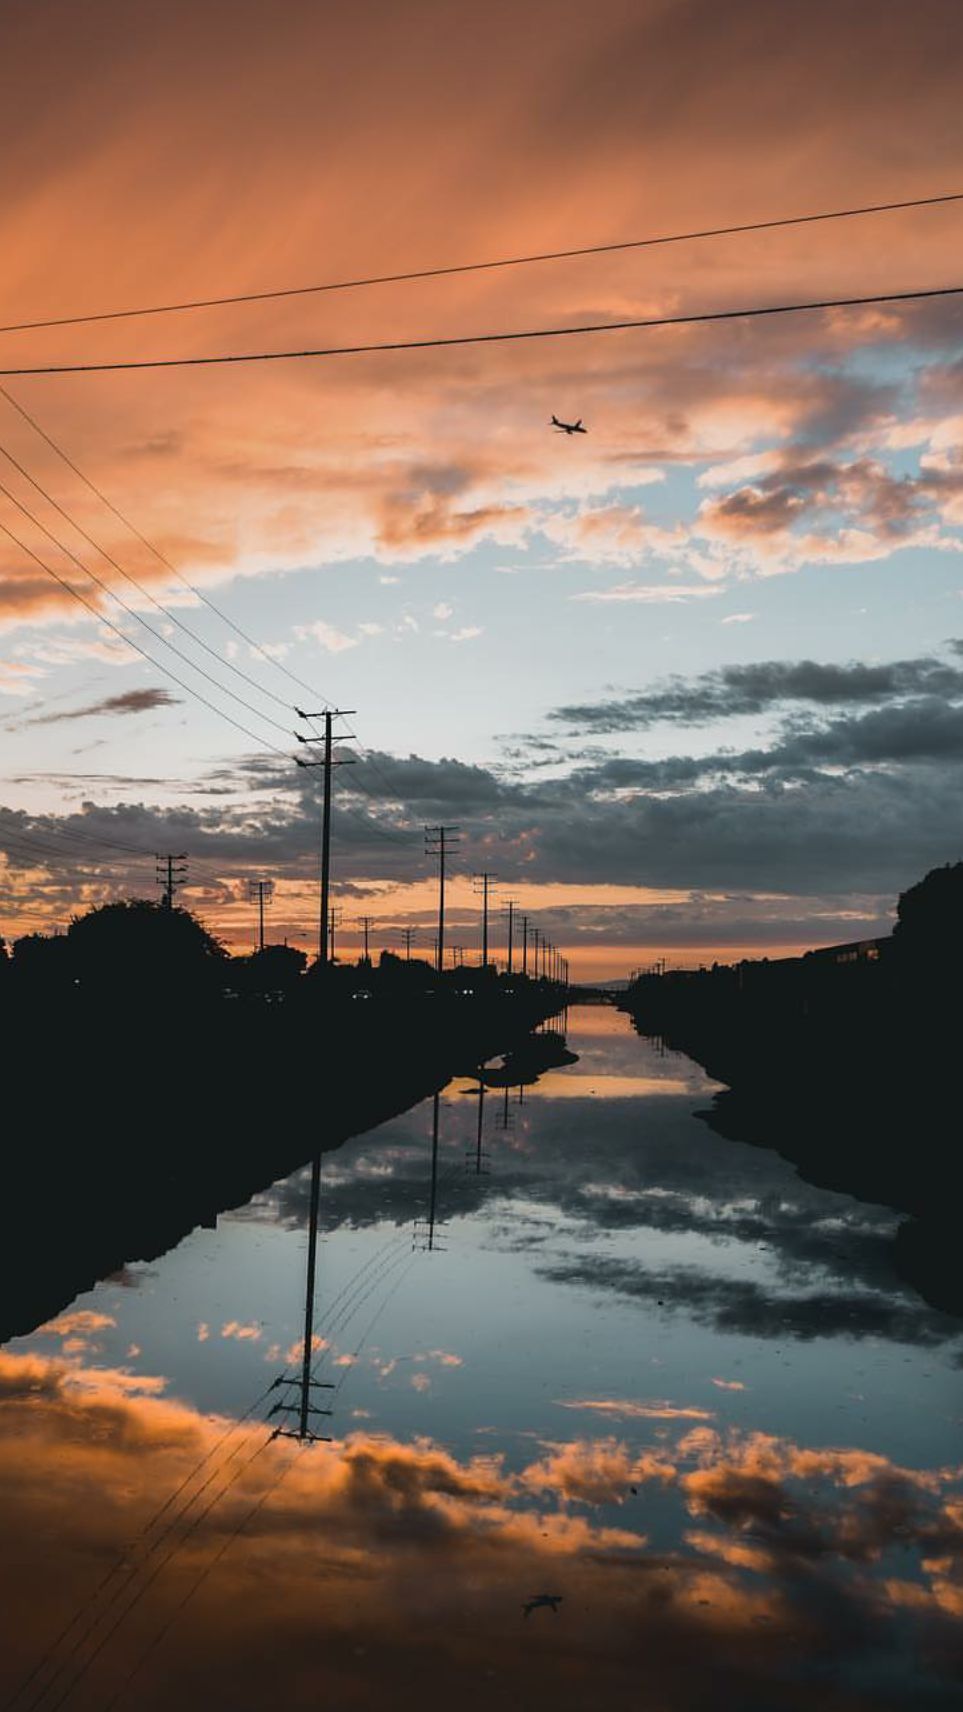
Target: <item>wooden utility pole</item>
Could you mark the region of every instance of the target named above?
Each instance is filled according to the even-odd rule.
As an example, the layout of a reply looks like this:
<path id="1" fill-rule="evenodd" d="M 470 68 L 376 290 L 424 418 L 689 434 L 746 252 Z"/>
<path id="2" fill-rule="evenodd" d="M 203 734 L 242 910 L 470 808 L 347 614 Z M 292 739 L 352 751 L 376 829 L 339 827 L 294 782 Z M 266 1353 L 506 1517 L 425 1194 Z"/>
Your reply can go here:
<path id="1" fill-rule="evenodd" d="M 317 1248 L 321 1169 L 321 1157 L 319 1153 L 313 1158 L 310 1192 L 303 1342 L 300 1379 L 292 1381 L 299 1395 L 295 1403 L 278 1402 L 269 1414 L 295 1414 L 298 1418 L 297 1430 L 277 1429 L 278 1436 L 293 1437 L 303 1442 L 329 1442 L 325 1436 L 315 1433 L 310 1422 L 313 1416 L 331 1416 L 332 1410 L 314 1405 L 311 1400 L 312 1389 L 336 1389 L 332 1383 L 315 1380 L 312 1375 Z"/>
<path id="2" fill-rule="evenodd" d="M 425 844 L 426 854 L 439 857 L 439 895 L 436 967 L 439 972 L 443 971 L 444 963 L 445 889 L 447 857 L 460 843 L 459 828 L 455 826 L 425 826 Z"/>
<path id="3" fill-rule="evenodd" d="M 487 968 L 489 959 L 488 949 L 489 898 L 496 876 L 485 871 L 474 877 L 474 890 L 480 893 L 483 899 L 482 918 L 482 967 Z"/>
<path id="4" fill-rule="evenodd" d="M 275 888 L 273 880 L 268 879 L 249 879 L 248 884 L 248 894 L 250 899 L 258 903 L 258 951 L 263 952 L 265 948 L 265 905 L 272 900 Z"/>
<path id="5" fill-rule="evenodd" d="M 168 910 L 173 908 L 175 890 L 187 884 L 187 858 L 186 853 L 175 854 L 167 853 L 154 857 L 157 865 L 156 876 L 156 883 L 162 886 L 162 906 Z"/>
<path id="6" fill-rule="evenodd" d="M 333 959 L 329 954 L 329 919 L 332 769 L 337 765 L 352 764 L 352 758 L 346 757 L 333 758 L 333 739 L 332 724 L 334 719 L 344 717 L 357 711 L 329 708 L 320 713 L 308 713 L 295 708 L 298 717 L 307 720 L 324 719 L 323 757 L 321 761 L 307 762 L 296 756 L 297 764 L 303 767 L 321 766 L 323 770 L 323 791 L 319 931 L 319 961 L 323 966 Z M 300 741 L 309 744 L 313 740 L 296 733 Z"/>
<path id="7" fill-rule="evenodd" d="M 513 940 L 515 913 L 517 906 L 514 899 L 507 899 L 508 926 L 507 937 L 507 972 L 510 976 L 513 972 Z"/>
<path id="8" fill-rule="evenodd" d="M 369 931 L 373 924 L 373 918 L 366 915 L 359 918 L 359 924 L 362 928 L 364 949 L 363 953 L 364 963 L 370 963 L 369 948 Z"/>
<path id="9" fill-rule="evenodd" d="M 335 953 L 335 930 L 341 924 L 342 914 L 340 909 L 333 906 L 328 911 L 328 934 L 327 961 L 332 965 L 336 962 Z"/>

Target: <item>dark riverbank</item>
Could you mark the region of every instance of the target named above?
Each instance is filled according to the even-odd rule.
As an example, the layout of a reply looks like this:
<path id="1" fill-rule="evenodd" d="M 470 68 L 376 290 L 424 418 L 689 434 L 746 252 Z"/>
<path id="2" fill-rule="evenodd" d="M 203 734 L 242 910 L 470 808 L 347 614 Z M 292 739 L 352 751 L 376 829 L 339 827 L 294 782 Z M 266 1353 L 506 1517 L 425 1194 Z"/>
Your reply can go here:
<path id="1" fill-rule="evenodd" d="M 546 983 L 490 981 L 474 990 L 330 995 L 317 1001 L 244 1004 L 221 1000 L 195 1006 L 86 1006 L 79 1002 L 22 1004 L 6 1018 L 8 1073 L 0 1230 L 0 1343 L 35 1328 L 96 1282 L 134 1261 L 152 1260 L 188 1234 L 323 1152 L 397 1114 L 494 1055 L 519 1049 L 536 1026 L 559 1009 L 561 995 Z"/>
<path id="2" fill-rule="evenodd" d="M 910 1216 L 896 1240 L 897 1259 L 904 1276 L 932 1305 L 951 1312 L 963 1311 L 956 1190 L 959 1177 L 960 1098 L 954 1068 L 958 1053 L 957 1003 L 932 973 L 884 949 L 868 956 L 844 947 L 838 957 L 823 955 L 640 978 L 619 1001 L 641 1034 L 656 1036 L 694 1059 L 727 1090 L 717 1095 L 705 1119 L 723 1136 L 772 1148 L 793 1162 L 807 1181 L 889 1206 Z"/>

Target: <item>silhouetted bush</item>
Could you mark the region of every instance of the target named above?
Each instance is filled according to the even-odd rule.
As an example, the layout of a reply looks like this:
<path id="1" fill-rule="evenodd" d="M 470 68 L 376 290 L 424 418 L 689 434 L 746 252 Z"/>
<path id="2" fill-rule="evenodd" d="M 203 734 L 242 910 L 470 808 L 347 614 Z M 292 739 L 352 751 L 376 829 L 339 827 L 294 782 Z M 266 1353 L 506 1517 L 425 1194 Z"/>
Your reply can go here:
<path id="1" fill-rule="evenodd" d="M 176 993 L 181 999 L 216 993 L 223 985 L 228 963 L 227 952 L 189 911 L 143 900 L 107 904 L 73 920 L 65 938 L 73 971 L 83 990 L 95 990 L 99 996 L 121 999 L 132 992 L 144 997 Z"/>
<path id="2" fill-rule="evenodd" d="M 963 861 L 933 869 L 919 882 L 900 895 L 894 937 L 900 956 L 915 963 L 944 967 L 948 970 L 956 965 L 963 949 Z"/>
<path id="3" fill-rule="evenodd" d="M 233 959 L 231 972 L 241 990 L 258 995 L 281 992 L 287 994 L 297 986 L 307 966 L 307 954 L 299 949 L 281 944 L 266 946 L 248 957 Z"/>
<path id="4" fill-rule="evenodd" d="M 49 996 L 73 987 L 74 978 L 67 937 L 61 934 L 50 936 L 34 933 L 23 936 L 14 942 L 11 964 L 12 985 L 21 990 L 40 991 Z"/>

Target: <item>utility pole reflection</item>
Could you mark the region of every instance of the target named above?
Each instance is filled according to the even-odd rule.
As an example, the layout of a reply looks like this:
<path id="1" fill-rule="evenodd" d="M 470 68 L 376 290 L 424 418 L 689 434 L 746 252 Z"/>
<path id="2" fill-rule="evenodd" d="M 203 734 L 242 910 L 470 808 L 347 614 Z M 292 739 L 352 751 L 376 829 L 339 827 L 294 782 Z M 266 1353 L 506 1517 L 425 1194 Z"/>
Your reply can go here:
<path id="1" fill-rule="evenodd" d="M 304 1323 L 301 1374 L 297 1383 L 297 1401 L 290 1403 L 277 1403 L 270 1414 L 292 1414 L 298 1417 L 297 1429 L 279 1429 L 278 1436 L 292 1437 L 302 1442 L 330 1442 L 330 1436 L 315 1433 L 311 1426 L 311 1417 L 330 1416 L 333 1411 L 312 1404 L 311 1393 L 316 1389 L 334 1389 L 333 1383 L 314 1380 L 311 1375 L 313 1350 L 318 1228 L 320 1197 L 321 1153 L 312 1160 L 309 1210 Z"/>

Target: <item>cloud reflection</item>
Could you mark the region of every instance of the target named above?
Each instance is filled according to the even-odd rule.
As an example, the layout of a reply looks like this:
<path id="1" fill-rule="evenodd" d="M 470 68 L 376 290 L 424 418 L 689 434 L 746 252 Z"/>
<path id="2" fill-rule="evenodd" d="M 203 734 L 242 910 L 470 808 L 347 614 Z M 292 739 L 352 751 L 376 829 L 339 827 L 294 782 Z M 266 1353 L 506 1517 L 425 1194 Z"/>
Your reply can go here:
<path id="1" fill-rule="evenodd" d="M 846 1712 L 866 1708 L 861 1682 L 894 1665 L 887 1705 L 951 1704 L 963 1667 L 955 1620 L 963 1604 L 963 1470 L 912 1470 L 860 1450 L 807 1447 L 773 1436 L 672 1423 L 676 1438 L 652 1448 L 610 1436 L 549 1443 L 519 1467 L 500 1454 L 460 1459 L 427 1437 L 406 1442 L 361 1431 L 307 1452 L 268 1440 L 263 1425 L 226 1423 L 159 1394 L 162 1378 L 133 1393 L 124 1376 L 30 1356 L 0 1354 L 0 1508 L 19 1549 L 6 1560 L 4 1595 L 10 1638 L 0 1668 L 0 1685 L 7 1693 L 124 1549 L 136 1583 L 154 1563 L 141 1533 L 150 1517 L 206 1457 L 213 1490 L 187 1510 L 199 1473 L 169 1509 L 177 1551 L 89 1674 L 87 1692 L 108 1699 L 163 1629 L 130 1702 L 158 1708 L 174 1700 L 244 1709 L 325 1695 L 333 1703 L 414 1706 L 432 1684 L 433 1704 L 455 1695 L 467 1707 L 489 1705 L 492 1689 L 525 1706 L 583 1707 L 589 1668 L 596 1703 L 637 1708 L 640 1670 L 650 1704 L 700 1707 L 724 1680 L 730 1705 L 803 1709 L 826 1671 L 834 1677 L 832 1706 Z M 520 1604 L 544 1584 L 565 1594 L 558 1626 L 522 1625 Z M 903 1693 L 898 1651 L 908 1633 L 923 1663 Z M 679 1547 L 654 1547 L 667 1504 L 675 1514 Z"/>

